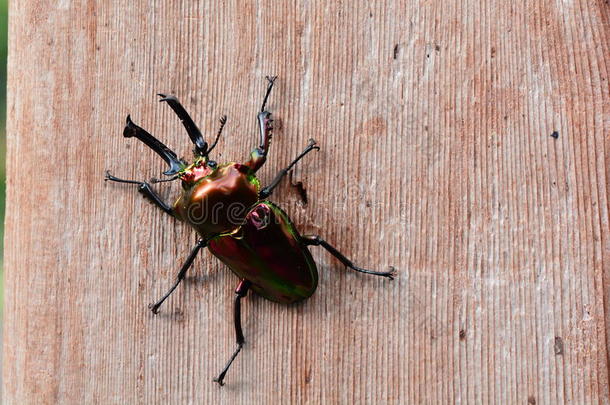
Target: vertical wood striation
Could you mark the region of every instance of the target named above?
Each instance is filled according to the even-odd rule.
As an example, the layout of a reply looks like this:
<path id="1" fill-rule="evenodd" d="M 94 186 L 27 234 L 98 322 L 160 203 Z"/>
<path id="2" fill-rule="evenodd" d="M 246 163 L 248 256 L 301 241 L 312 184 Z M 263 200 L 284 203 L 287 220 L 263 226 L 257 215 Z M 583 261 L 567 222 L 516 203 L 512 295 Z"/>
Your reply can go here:
<path id="1" fill-rule="evenodd" d="M 4 400 L 6 404 L 33 403 L 608 403 L 610 256 L 608 216 L 610 102 L 608 97 L 609 11 L 606 1 L 533 2 L 524 5 L 498 1 L 416 2 L 210 2 L 31 2 L 11 1 L 8 100 L 8 163 L 5 268 Z M 269 73 L 280 75 L 268 106 L 274 115 L 276 130 L 269 159 L 260 176 L 265 184 L 314 137 L 322 148 L 293 169 L 292 183 L 301 182 L 309 201 L 286 179 L 274 196 L 304 233 L 321 235 L 363 266 L 400 268 L 394 283 L 348 272 L 323 250 L 312 251 L 320 270 L 320 289 L 308 302 L 286 307 L 250 295 L 242 305 L 246 345 L 221 390 L 211 382 L 234 348 L 232 309 L 236 278 L 207 252 L 198 257 L 188 279 L 154 318 L 146 305 L 165 292 L 197 239 L 193 232 L 150 206 L 133 188 L 102 182 L 105 168 L 123 177 L 143 179 L 158 176 L 164 164 L 141 144 L 121 137 L 126 114 L 182 155 L 190 155 L 189 140 L 170 108 L 157 102 L 156 92 L 177 94 L 208 138 L 215 134 L 221 114 L 228 114 L 228 124 L 217 150 L 217 161 L 243 160 L 257 141 L 255 117 Z M 155 185 L 167 200 L 175 198 L 179 185 Z"/>

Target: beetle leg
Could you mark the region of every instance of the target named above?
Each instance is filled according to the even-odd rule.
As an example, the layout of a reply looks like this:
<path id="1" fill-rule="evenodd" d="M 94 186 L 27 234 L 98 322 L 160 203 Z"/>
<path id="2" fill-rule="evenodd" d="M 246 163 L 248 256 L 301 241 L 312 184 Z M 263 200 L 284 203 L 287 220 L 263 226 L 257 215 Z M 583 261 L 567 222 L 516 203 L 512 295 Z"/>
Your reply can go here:
<path id="1" fill-rule="evenodd" d="M 355 271 L 373 275 L 381 276 L 386 277 L 392 280 L 397 272 L 394 267 L 390 266 L 390 271 L 386 272 L 378 272 L 370 270 L 365 269 L 357 266 L 353 264 L 353 262 L 346 257 L 335 248 L 319 236 L 315 236 L 301 236 L 301 241 L 306 245 L 317 246 L 321 246 L 323 247 L 340 261 L 347 267 Z"/>
<path id="2" fill-rule="evenodd" d="M 266 103 L 277 76 L 271 77 L 267 76 L 268 85 L 264 99 L 259 113 L 257 116 L 259 126 L 260 138 L 259 146 L 257 148 L 253 149 L 250 155 L 250 160 L 245 165 L 251 168 L 254 173 L 265 163 L 272 135 L 271 133 L 272 129 L 271 124 L 274 121 L 270 119 L 271 113 L 265 110 Z"/>
<path id="3" fill-rule="evenodd" d="M 308 153 L 313 150 L 317 150 L 321 149 L 316 145 L 316 140 L 310 139 L 307 147 L 285 168 L 281 170 L 276 176 L 271 183 L 262 189 L 259 194 L 260 199 L 264 199 L 271 195 L 274 189 L 294 165 Z"/>
<path id="4" fill-rule="evenodd" d="M 163 297 L 154 304 L 149 304 L 149 309 L 155 314 L 157 314 L 159 308 L 162 304 L 172 293 L 177 287 L 180 283 L 185 277 L 186 273 L 191 266 L 195 259 L 200 249 L 206 246 L 207 242 L 203 239 L 200 239 L 187 258 L 187 259 L 178 273 L 177 278 L 174 284 Z"/>
<path id="5" fill-rule="evenodd" d="M 138 190 L 144 197 L 157 206 L 162 210 L 168 214 L 173 216 L 173 211 L 171 207 L 161 199 L 161 198 L 151 187 L 149 183 L 141 181 L 129 180 L 121 179 L 111 175 L 109 171 L 106 171 L 105 177 L 105 181 L 109 180 L 115 182 L 124 183 L 135 184 L 139 185 Z"/>
<path id="6" fill-rule="evenodd" d="M 168 104 L 176 114 L 181 121 L 195 147 L 195 152 L 201 155 L 205 155 L 207 151 L 207 145 L 199 129 L 183 106 L 181 104 L 179 100 L 173 95 L 166 96 L 165 94 L 157 94 L 161 97 L 160 102 L 167 102 Z"/>
<path id="7" fill-rule="evenodd" d="M 222 386 L 224 385 L 224 378 L 230 367 L 233 362 L 241 350 L 245 341 L 243 334 L 241 323 L 241 299 L 245 297 L 251 284 L 248 280 L 242 279 L 235 290 L 236 295 L 234 307 L 234 321 L 235 327 L 237 348 L 236 349 L 219 375 L 212 380 Z"/>
<path id="8" fill-rule="evenodd" d="M 262 103 L 260 111 L 263 112 L 265 111 L 265 107 L 269 96 L 272 89 L 275 81 L 277 78 L 277 76 L 266 76 L 266 80 L 268 81 L 268 85 L 265 96 Z"/>

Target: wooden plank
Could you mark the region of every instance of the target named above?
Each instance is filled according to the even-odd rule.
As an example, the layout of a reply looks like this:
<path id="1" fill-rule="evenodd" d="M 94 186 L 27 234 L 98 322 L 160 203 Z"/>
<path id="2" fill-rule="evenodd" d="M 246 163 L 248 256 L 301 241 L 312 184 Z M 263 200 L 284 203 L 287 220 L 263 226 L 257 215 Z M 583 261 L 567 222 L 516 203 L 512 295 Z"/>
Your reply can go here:
<path id="1" fill-rule="evenodd" d="M 609 11 L 605 1 L 531 2 L 482 1 L 280 2 L 87 2 L 11 1 L 8 101 L 8 172 L 5 269 L 4 403 L 454 403 L 608 403 L 608 294 L 610 257 L 608 237 Z M 138 143 L 120 137 L 126 113 L 185 156 L 191 151 L 187 136 L 169 109 L 157 103 L 155 92 L 169 92 L 180 97 L 209 137 L 215 133 L 220 114 L 230 117 L 217 160 L 243 160 L 256 141 L 255 117 L 268 73 L 280 76 L 269 105 L 278 122 L 270 159 L 260 176 L 265 183 L 314 136 L 323 149 L 294 169 L 293 182 L 302 181 L 310 201 L 301 205 L 298 192 L 285 181 L 275 197 L 305 233 L 319 233 L 363 266 L 398 266 L 400 277 L 392 283 L 348 272 L 324 251 L 314 250 L 321 274 L 319 292 L 302 305 L 281 306 L 251 295 L 243 305 L 247 345 L 221 389 L 211 382 L 234 347 L 231 313 L 236 278 L 207 252 L 198 258 L 192 275 L 155 318 L 146 306 L 167 289 L 196 239 L 193 232 L 154 209 L 131 188 L 102 182 L 105 168 L 126 177 L 143 179 L 158 175 L 163 163 Z M 175 197 L 177 186 L 159 186 L 167 200 Z"/>

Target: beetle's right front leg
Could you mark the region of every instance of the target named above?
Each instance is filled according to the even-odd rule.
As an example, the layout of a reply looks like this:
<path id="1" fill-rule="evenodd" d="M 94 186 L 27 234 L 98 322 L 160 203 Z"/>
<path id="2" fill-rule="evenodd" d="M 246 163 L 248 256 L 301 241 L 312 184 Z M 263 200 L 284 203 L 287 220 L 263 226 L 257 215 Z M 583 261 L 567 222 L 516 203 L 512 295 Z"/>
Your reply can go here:
<path id="1" fill-rule="evenodd" d="M 272 127 L 271 113 L 265 110 L 266 103 L 277 76 L 271 77 L 267 76 L 268 86 L 259 114 L 257 116 L 259 126 L 260 138 L 259 146 L 257 148 L 253 149 L 250 155 L 250 160 L 245 165 L 249 167 L 255 173 L 265 162 L 270 144 Z"/>
<path id="2" fill-rule="evenodd" d="M 141 181 L 129 180 L 121 179 L 111 175 L 109 171 L 106 170 L 105 181 L 111 180 L 110 181 L 122 183 L 135 184 L 139 185 L 138 190 L 144 197 L 168 214 L 173 216 L 173 211 L 171 207 L 161 199 L 161 198 L 151 187 L 149 183 Z"/>

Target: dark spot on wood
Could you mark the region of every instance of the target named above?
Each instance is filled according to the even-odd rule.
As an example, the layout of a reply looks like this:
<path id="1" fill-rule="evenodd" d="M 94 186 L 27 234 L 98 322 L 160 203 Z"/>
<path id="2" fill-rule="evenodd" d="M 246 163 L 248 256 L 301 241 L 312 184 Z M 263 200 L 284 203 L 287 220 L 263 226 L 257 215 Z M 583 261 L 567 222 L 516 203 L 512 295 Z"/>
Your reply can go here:
<path id="1" fill-rule="evenodd" d="M 386 122 L 384 118 L 380 116 L 376 116 L 364 121 L 357 126 L 355 133 L 355 137 L 373 137 L 377 139 L 386 132 L 387 126 Z"/>
<path id="2" fill-rule="evenodd" d="M 507 120 L 508 118 L 508 117 L 506 114 L 503 118 L 505 119 L 503 120 Z"/>
<path id="3" fill-rule="evenodd" d="M 180 308 L 176 308 L 173 313 L 173 318 L 178 322 L 184 322 L 185 320 L 184 312 Z"/>
<path id="4" fill-rule="evenodd" d="M 307 192 L 302 182 L 300 181 L 299 181 L 295 183 L 293 181 L 293 175 L 291 170 L 290 175 L 290 183 L 293 188 L 295 188 L 304 207 L 308 204 L 308 199 Z"/>
<path id="5" fill-rule="evenodd" d="M 559 135 L 558 131 L 553 131 L 551 135 L 551 137 L 552 137 L 556 139 L 560 138 L 559 137 Z"/>
<path id="6" fill-rule="evenodd" d="M 428 131 L 428 127 L 426 124 L 424 127 L 424 131 Z"/>
<path id="7" fill-rule="evenodd" d="M 435 45 L 435 51 L 438 51 L 436 52 L 440 51 L 441 47 L 440 49 L 440 45 L 436 44 Z"/>
<path id="8" fill-rule="evenodd" d="M 309 367 L 306 372 L 305 375 L 305 384 L 309 384 L 311 381 L 311 377 L 312 371 L 311 367 Z"/>
<path id="9" fill-rule="evenodd" d="M 366 206 L 366 207 L 370 208 L 371 206 L 371 202 L 367 200 L 365 204 Z"/>
<path id="10" fill-rule="evenodd" d="M 192 104 L 196 104 L 197 102 L 197 100 L 195 96 L 191 96 L 190 99 L 190 100 Z"/>
<path id="11" fill-rule="evenodd" d="M 555 355 L 563 355 L 564 351 L 564 346 L 562 338 L 558 336 L 556 336 L 555 339 L 554 347 L 554 351 Z"/>
<path id="12" fill-rule="evenodd" d="M 428 58 L 431 56 L 428 54 L 425 56 Z"/>
<path id="13" fill-rule="evenodd" d="M 302 37 L 305 29 L 305 26 L 303 22 L 297 24 L 295 31 L 297 35 L 297 36 Z"/>
<path id="14" fill-rule="evenodd" d="M 494 58 L 496 54 L 496 49 L 495 47 L 491 47 L 491 58 Z"/>
<path id="15" fill-rule="evenodd" d="M 373 17 L 373 13 L 371 11 L 369 14 L 369 17 Z"/>
<path id="16" fill-rule="evenodd" d="M 463 341 L 466 339 L 466 331 L 463 329 L 462 328 L 459 332 L 459 339 Z"/>
<path id="17" fill-rule="evenodd" d="M 398 56 L 399 50 L 399 44 L 396 44 L 393 49 L 393 59 L 396 60 Z"/>
<path id="18" fill-rule="evenodd" d="M 528 404 L 533 405 L 537 404 L 536 403 L 536 400 L 534 396 L 532 395 L 531 394 L 528 398 Z"/>

